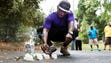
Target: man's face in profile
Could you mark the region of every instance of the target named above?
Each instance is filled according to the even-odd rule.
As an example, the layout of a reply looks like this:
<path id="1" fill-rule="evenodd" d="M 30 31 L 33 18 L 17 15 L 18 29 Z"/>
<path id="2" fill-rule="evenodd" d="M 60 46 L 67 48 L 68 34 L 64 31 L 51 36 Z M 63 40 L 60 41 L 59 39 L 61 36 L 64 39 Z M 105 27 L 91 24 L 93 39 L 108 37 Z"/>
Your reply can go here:
<path id="1" fill-rule="evenodd" d="M 58 8 L 57 12 L 59 17 L 61 18 L 65 16 L 65 15 L 68 13 Z"/>

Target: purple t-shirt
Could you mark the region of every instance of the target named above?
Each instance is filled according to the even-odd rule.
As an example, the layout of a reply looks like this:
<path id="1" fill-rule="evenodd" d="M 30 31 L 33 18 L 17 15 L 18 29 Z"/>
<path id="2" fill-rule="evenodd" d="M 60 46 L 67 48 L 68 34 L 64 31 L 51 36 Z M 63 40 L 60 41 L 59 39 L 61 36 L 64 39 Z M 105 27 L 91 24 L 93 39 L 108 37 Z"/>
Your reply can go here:
<path id="1" fill-rule="evenodd" d="M 65 27 L 67 23 L 71 22 L 69 21 L 74 21 L 74 17 L 72 12 L 68 13 L 67 15 L 62 18 L 59 18 L 57 14 L 57 12 L 54 12 L 50 14 L 45 20 L 45 21 L 43 25 L 43 27 L 49 29 L 49 31 L 52 25 L 59 28 Z"/>

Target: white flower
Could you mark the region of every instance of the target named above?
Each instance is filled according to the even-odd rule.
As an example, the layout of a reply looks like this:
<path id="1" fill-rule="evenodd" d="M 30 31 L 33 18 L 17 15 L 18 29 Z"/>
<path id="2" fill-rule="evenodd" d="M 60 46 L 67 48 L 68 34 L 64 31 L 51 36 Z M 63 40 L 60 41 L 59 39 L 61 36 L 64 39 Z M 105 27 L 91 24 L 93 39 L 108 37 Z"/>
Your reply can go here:
<path id="1" fill-rule="evenodd" d="M 24 57 L 24 60 L 29 61 L 34 61 L 33 56 L 31 54 L 27 53 L 26 53 Z"/>
<path id="2" fill-rule="evenodd" d="M 43 55 L 39 53 L 36 53 L 32 56 L 36 59 L 41 60 L 43 59 Z"/>
<path id="3" fill-rule="evenodd" d="M 52 53 L 54 54 L 50 55 L 52 56 L 52 59 L 57 59 L 57 54 Z"/>
<path id="4" fill-rule="evenodd" d="M 50 56 L 47 54 L 43 53 L 44 60 L 45 59 L 50 59 Z"/>

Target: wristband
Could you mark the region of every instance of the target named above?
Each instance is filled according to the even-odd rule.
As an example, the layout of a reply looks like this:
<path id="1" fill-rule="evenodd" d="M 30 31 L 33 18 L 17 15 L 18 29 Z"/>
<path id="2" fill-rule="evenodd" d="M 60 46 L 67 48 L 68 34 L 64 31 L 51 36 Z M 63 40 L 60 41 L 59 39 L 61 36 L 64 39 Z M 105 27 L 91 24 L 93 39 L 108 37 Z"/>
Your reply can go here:
<path id="1" fill-rule="evenodd" d="M 73 35 L 73 32 L 71 31 L 67 32 L 71 35 Z"/>

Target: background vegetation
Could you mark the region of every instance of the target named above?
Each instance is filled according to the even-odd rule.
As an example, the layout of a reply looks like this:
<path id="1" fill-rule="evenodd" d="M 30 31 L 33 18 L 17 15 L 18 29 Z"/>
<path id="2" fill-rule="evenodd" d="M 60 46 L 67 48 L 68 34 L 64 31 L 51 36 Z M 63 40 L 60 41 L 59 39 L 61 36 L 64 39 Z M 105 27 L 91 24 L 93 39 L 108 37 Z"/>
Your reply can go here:
<path id="1" fill-rule="evenodd" d="M 43 23 L 45 16 L 45 14 L 44 14 L 39 6 L 40 2 L 44 0 L 0 0 L 0 41 L 13 42 L 11 41 L 18 42 L 23 41 L 28 39 L 32 37 L 33 36 L 29 36 L 31 35 L 36 36 L 36 29 Z M 111 20 L 111 0 L 79 0 L 78 9 L 75 14 L 77 15 L 75 16 L 79 19 L 81 26 L 81 28 L 83 32 L 81 35 L 82 39 L 84 43 L 88 43 L 88 38 L 87 31 L 92 24 L 95 28 L 97 28 L 99 32 L 98 39 L 101 40 L 102 40 L 104 36 L 104 31 L 103 33 L 104 28 L 107 23 L 107 22 Z M 50 12 L 52 11 L 54 10 L 50 10 Z"/>
<path id="2" fill-rule="evenodd" d="M 81 28 L 83 32 L 81 35 L 82 37 L 82 39 L 84 43 L 88 43 L 88 38 L 87 31 L 92 24 L 95 28 L 97 28 L 99 32 L 98 39 L 101 40 L 104 38 L 104 27 L 106 26 L 107 22 L 111 20 L 110 16 L 111 18 L 111 11 L 110 13 L 111 7 L 110 9 L 111 5 L 111 0 L 79 0 L 78 9 L 77 11 L 76 9 L 76 16 L 79 20 L 81 25 Z"/>
<path id="3" fill-rule="evenodd" d="M 41 0 L 0 0 L 0 41 L 7 41 L 5 42 L 10 41 L 22 41 L 27 38 L 30 38 L 27 33 L 27 31 L 29 32 L 30 27 L 32 28 L 36 28 L 35 29 L 40 25 L 41 25 L 44 19 L 44 14 L 40 8 L 39 9 L 39 5 L 40 1 L 43 1 Z"/>

